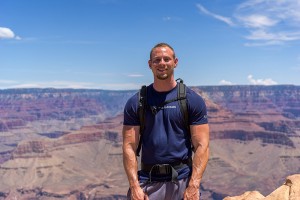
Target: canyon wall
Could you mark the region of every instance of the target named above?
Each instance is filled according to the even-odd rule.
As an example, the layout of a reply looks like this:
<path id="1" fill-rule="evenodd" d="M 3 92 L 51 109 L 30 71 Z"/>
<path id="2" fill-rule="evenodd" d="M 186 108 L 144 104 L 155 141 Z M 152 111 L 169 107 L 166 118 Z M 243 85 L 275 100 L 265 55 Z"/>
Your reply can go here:
<path id="1" fill-rule="evenodd" d="M 109 91 L 101 90 L 49 89 L 18 89 L 0 90 L 0 174 L 2 178 L 0 182 L 0 199 L 124 199 L 128 186 L 122 165 L 122 138 L 121 133 L 123 117 L 122 113 L 126 100 L 137 91 Z M 207 104 L 211 134 L 211 153 L 208 165 L 201 186 L 203 199 L 211 199 L 218 200 L 230 196 L 235 196 L 246 191 L 259 191 L 265 196 L 281 185 L 288 175 L 300 173 L 300 127 L 300 87 L 291 85 L 280 85 L 276 86 L 210 86 L 192 87 L 192 89 L 202 96 Z"/>

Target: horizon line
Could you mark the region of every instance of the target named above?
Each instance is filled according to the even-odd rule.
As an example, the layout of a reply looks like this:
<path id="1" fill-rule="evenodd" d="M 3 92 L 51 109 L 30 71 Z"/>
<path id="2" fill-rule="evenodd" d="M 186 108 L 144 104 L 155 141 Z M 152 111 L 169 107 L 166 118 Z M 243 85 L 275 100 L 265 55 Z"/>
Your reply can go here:
<path id="1" fill-rule="evenodd" d="M 133 89 L 111 89 L 93 88 L 85 88 L 67 87 L 15 87 L 12 88 L 0 88 L 0 91 L 9 90 L 30 90 L 34 89 L 45 90 L 49 89 L 58 90 L 94 90 L 113 91 L 129 91 L 138 90 L 141 88 Z M 198 86 L 192 85 L 188 85 L 186 86 L 191 88 L 202 87 L 241 87 L 239 86 L 246 87 L 244 86 L 251 87 L 258 86 L 263 87 L 267 87 L 286 86 L 300 86 L 300 85 L 290 84 L 274 84 L 270 85 L 260 84 L 232 84 L 230 85 L 196 85 Z"/>

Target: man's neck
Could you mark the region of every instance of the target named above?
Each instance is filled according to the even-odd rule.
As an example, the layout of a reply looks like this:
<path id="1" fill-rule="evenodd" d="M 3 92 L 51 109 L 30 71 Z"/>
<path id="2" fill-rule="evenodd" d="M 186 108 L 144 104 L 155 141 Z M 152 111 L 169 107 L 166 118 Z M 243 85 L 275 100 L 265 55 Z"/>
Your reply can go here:
<path id="1" fill-rule="evenodd" d="M 175 86 L 176 88 L 177 83 L 174 78 L 170 78 L 170 79 L 163 80 L 157 79 L 154 80 L 153 86 L 156 91 L 160 92 L 164 92 L 172 90 Z"/>

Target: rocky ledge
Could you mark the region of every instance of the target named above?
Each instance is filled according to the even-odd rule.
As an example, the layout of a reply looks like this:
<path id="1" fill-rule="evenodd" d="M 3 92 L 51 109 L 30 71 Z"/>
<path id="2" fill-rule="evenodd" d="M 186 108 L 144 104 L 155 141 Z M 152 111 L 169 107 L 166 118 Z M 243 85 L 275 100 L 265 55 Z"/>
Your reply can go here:
<path id="1" fill-rule="evenodd" d="M 299 200 L 300 198 L 300 174 L 296 174 L 287 177 L 285 183 L 270 194 L 266 197 L 261 194 L 260 192 L 256 191 L 249 191 L 239 196 L 229 197 L 231 196 L 229 196 L 223 199 L 226 200 Z"/>

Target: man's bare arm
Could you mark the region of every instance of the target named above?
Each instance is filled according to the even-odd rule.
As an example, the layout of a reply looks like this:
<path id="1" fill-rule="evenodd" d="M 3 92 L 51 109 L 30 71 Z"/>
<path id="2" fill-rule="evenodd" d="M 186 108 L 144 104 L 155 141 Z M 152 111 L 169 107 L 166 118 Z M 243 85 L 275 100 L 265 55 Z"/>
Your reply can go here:
<path id="1" fill-rule="evenodd" d="M 139 131 L 140 127 L 138 126 L 125 126 L 124 124 L 123 129 L 123 165 L 128 178 L 129 183 L 131 191 L 131 199 L 135 200 L 136 199 L 140 199 L 144 200 L 146 198 L 144 193 L 139 184 L 137 172 L 138 170 L 138 164 L 136 154 L 136 150 L 138 145 L 139 139 Z"/>
<path id="2" fill-rule="evenodd" d="M 138 144 L 139 130 L 139 126 L 123 126 L 123 163 L 125 171 L 127 175 L 130 186 L 131 187 L 136 186 L 134 185 L 139 185 L 138 180 L 137 174 L 138 166 L 136 155 L 136 149 Z"/>
<path id="3" fill-rule="evenodd" d="M 192 173 L 190 181 L 185 193 L 185 199 L 200 199 L 199 194 L 200 183 L 202 179 L 202 177 L 206 168 L 209 156 L 209 128 L 208 124 L 204 124 L 202 125 L 196 125 L 190 126 L 191 135 L 192 143 L 194 147 L 194 155 L 193 160 Z"/>

